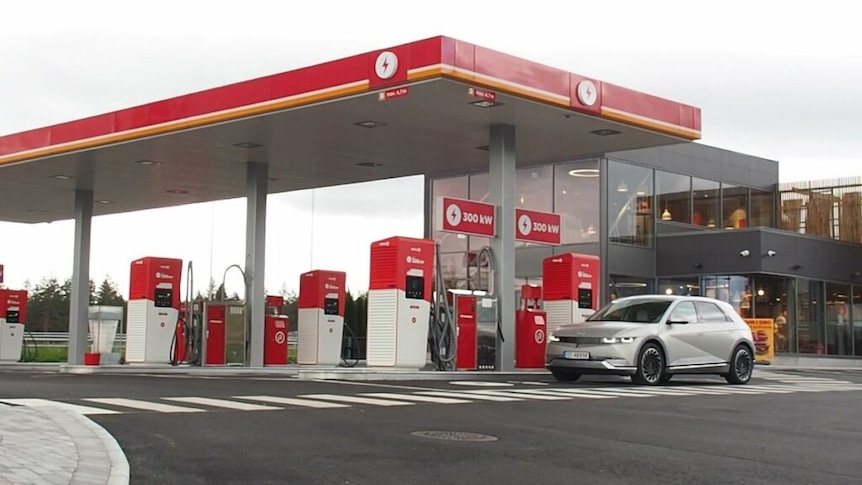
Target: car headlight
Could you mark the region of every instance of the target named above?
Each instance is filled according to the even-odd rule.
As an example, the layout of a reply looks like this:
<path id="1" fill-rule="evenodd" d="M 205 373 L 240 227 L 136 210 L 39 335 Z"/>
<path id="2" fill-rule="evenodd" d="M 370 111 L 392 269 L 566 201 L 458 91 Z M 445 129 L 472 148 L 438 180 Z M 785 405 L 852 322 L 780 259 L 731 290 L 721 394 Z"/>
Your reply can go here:
<path id="1" fill-rule="evenodd" d="M 560 340 L 561 339 L 553 334 L 554 333 L 549 333 L 548 336 L 548 342 L 559 342 Z"/>
<path id="2" fill-rule="evenodd" d="M 633 337 L 606 337 L 602 339 L 602 343 L 605 344 L 630 343 L 634 342 L 635 338 Z"/>

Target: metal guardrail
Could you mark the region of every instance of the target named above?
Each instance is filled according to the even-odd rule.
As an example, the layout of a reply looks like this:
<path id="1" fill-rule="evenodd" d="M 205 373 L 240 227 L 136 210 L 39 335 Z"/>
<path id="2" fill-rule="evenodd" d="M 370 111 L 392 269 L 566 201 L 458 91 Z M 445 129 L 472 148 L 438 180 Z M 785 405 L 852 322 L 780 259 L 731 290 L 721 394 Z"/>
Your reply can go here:
<path id="1" fill-rule="evenodd" d="M 68 346 L 69 340 L 69 332 L 27 332 L 25 335 L 25 341 L 28 343 L 35 341 L 38 345 L 51 346 Z M 126 334 L 117 333 L 114 342 L 115 345 L 125 345 L 126 341 Z M 288 339 L 288 345 L 296 345 L 298 339 L 295 332 L 289 332 Z M 88 342 L 93 341 L 88 334 Z"/>

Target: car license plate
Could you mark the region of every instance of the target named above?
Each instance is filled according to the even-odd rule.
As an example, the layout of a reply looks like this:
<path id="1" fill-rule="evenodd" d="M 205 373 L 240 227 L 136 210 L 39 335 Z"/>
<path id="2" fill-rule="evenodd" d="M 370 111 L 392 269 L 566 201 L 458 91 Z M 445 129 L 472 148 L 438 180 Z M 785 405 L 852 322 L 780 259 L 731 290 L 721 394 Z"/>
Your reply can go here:
<path id="1" fill-rule="evenodd" d="M 578 360 L 589 360 L 590 356 L 589 352 L 583 351 L 563 351 L 563 358 L 567 359 Z"/>

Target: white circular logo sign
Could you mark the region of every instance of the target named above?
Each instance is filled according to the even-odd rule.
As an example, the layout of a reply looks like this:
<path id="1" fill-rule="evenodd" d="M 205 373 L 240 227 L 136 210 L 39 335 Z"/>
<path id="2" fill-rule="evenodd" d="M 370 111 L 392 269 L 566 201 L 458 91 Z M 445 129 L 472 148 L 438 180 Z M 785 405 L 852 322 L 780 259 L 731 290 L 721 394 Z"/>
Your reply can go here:
<path id="1" fill-rule="evenodd" d="M 280 331 L 275 334 L 274 338 L 276 343 L 279 344 L 283 344 L 285 341 L 285 333 Z"/>
<path id="2" fill-rule="evenodd" d="M 411 256 L 407 256 L 406 261 L 408 264 L 412 264 L 413 262 L 413 257 Z"/>
<path id="3" fill-rule="evenodd" d="M 596 103 L 598 94 L 596 87 L 592 81 L 584 80 L 577 85 L 577 96 L 582 105 L 588 106 L 592 106 Z"/>
<path id="4" fill-rule="evenodd" d="M 378 55 L 375 65 L 375 71 L 377 76 L 382 79 L 391 79 L 395 74 L 398 67 L 398 59 L 396 55 L 389 51 L 384 51 Z"/>
<path id="5" fill-rule="evenodd" d="M 531 233 L 532 226 L 532 222 L 529 216 L 523 213 L 518 220 L 518 228 L 520 233 L 525 236 Z"/>
<path id="6" fill-rule="evenodd" d="M 538 345 L 544 342 L 545 335 L 543 330 L 538 328 L 535 332 L 534 339 L 535 337 L 535 341 Z"/>
<path id="7" fill-rule="evenodd" d="M 457 227 L 460 223 L 462 219 L 462 213 L 460 207 L 456 204 L 452 203 L 448 208 L 446 212 L 446 219 L 450 226 Z"/>

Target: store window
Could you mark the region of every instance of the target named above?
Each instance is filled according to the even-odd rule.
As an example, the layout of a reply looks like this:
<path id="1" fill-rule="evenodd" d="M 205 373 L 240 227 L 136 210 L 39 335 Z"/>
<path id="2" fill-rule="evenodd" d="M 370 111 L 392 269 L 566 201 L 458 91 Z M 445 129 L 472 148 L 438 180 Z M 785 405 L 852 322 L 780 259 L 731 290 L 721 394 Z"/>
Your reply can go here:
<path id="1" fill-rule="evenodd" d="M 723 226 L 726 229 L 737 229 L 747 227 L 748 223 L 748 212 L 749 190 L 747 187 L 741 187 L 729 184 L 722 184 L 722 200 Z"/>
<path id="2" fill-rule="evenodd" d="M 608 186 L 608 226 L 609 242 L 642 246 L 652 246 L 654 217 L 653 212 L 653 181 L 652 170 L 619 162 L 609 161 L 607 182 Z"/>
<path id="3" fill-rule="evenodd" d="M 468 181 L 466 176 L 432 180 L 432 204 L 436 204 L 437 198 L 443 196 L 466 199 L 468 196 Z M 441 244 L 441 252 L 467 251 L 467 236 L 447 232 L 437 231 L 438 223 L 435 219 L 436 208 L 429 216 L 432 220 L 433 234 L 433 238 Z"/>
<path id="4" fill-rule="evenodd" d="M 650 279 L 620 275 L 610 275 L 609 292 L 609 297 L 611 301 L 620 298 L 639 295 L 645 295 L 653 293 L 652 284 L 652 280 Z"/>
<path id="5" fill-rule="evenodd" d="M 488 202 L 489 196 L 489 177 L 488 173 L 473 174 L 469 176 L 469 199 L 477 201 Z M 469 236 L 469 245 L 470 251 L 474 253 L 480 250 L 481 248 L 490 245 L 489 238 L 476 236 Z"/>
<path id="6" fill-rule="evenodd" d="M 799 279 L 797 287 L 797 320 L 798 350 L 799 354 L 825 354 L 825 336 L 823 318 L 823 282 L 805 279 Z"/>
<path id="7" fill-rule="evenodd" d="M 553 212 L 553 175 L 554 171 L 551 165 L 527 168 L 517 170 L 515 176 L 515 192 L 516 196 L 515 205 L 520 208 L 548 212 Z M 534 246 L 538 244 L 515 241 L 515 247 Z"/>
<path id="8" fill-rule="evenodd" d="M 700 287 L 697 278 L 693 278 L 691 279 L 680 279 L 666 280 L 668 279 L 659 280 L 659 293 L 669 295 L 696 296 L 700 296 Z"/>
<path id="9" fill-rule="evenodd" d="M 853 303 L 851 316 L 853 323 L 852 328 L 854 356 L 862 356 L 862 285 L 853 285 Z"/>
<path id="10" fill-rule="evenodd" d="M 692 178 L 692 192 L 693 206 L 692 223 L 696 225 L 711 228 L 715 228 L 719 223 L 720 183 L 702 179 Z"/>
<path id="11" fill-rule="evenodd" d="M 725 276 L 709 276 L 703 277 L 701 285 L 703 296 L 720 300 L 729 303 L 742 318 L 751 318 L 752 314 L 752 301 L 751 284 L 750 279 L 746 276 L 729 275 Z"/>
<path id="12" fill-rule="evenodd" d="M 755 318 L 770 319 L 774 320 L 774 345 L 776 353 L 797 353 L 796 340 L 795 284 L 795 279 L 789 278 L 766 276 L 755 276 L 754 281 L 754 302 L 753 309 Z"/>
<path id="13" fill-rule="evenodd" d="M 850 314 L 850 285 L 826 283 L 825 315 L 826 353 L 832 355 L 852 355 L 852 340 Z"/>
<path id="14" fill-rule="evenodd" d="M 749 225 L 753 227 L 761 226 L 764 227 L 774 227 L 775 200 L 774 193 L 755 190 L 752 190 L 750 197 L 750 220 Z"/>
<path id="15" fill-rule="evenodd" d="M 561 244 L 572 244 L 592 242 L 599 242 L 599 206 L 600 194 L 598 160 L 587 161 L 558 165 L 554 167 L 554 212 L 560 214 L 562 223 Z"/>
<path id="16" fill-rule="evenodd" d="M 691 224 L 691 177 L 667 172 L 656 171 L 656 192 L 658 196 L 658 206 L 656 209 L 656 217 L 660 220 L 677 222 Z"/>

